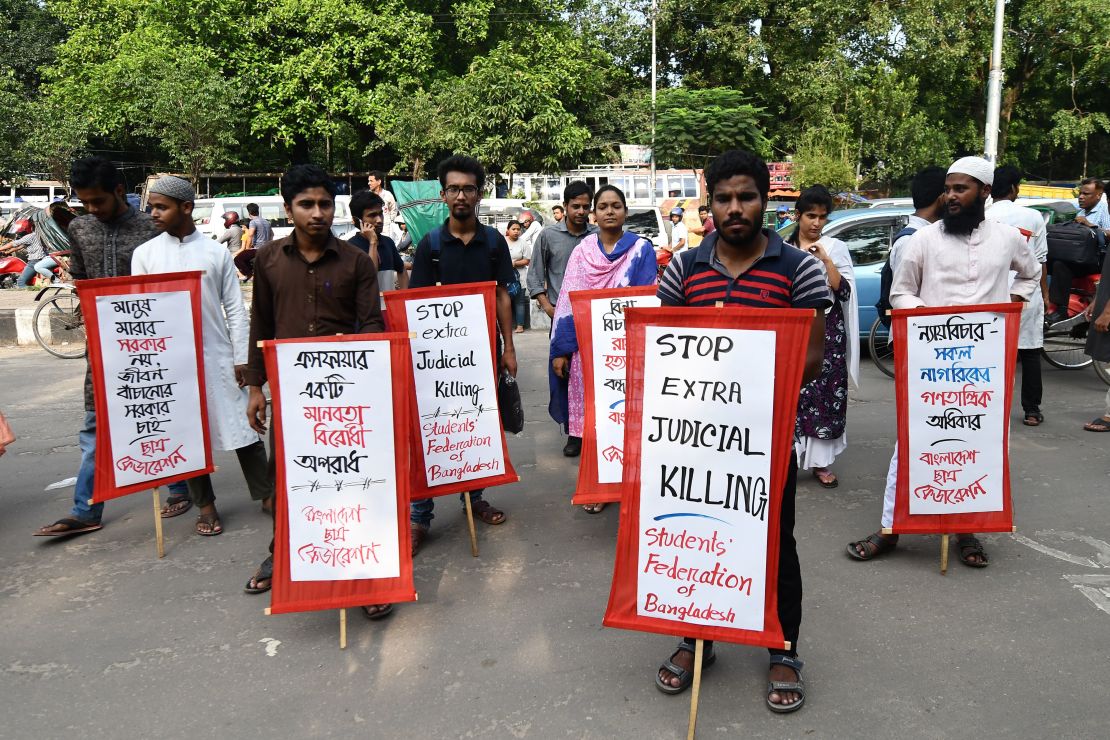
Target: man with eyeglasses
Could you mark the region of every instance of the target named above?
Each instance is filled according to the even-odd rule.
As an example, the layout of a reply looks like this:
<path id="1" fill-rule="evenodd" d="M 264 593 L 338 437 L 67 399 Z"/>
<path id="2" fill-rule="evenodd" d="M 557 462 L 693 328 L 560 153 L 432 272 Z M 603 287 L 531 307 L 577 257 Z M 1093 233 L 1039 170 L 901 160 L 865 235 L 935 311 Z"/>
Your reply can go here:
<path id="1" fill-rule="evenodd" d="M 485 183 L 485 169 L 475 158 L 456 154 L 441 164 L 438 172 L 444 202 L 449 206 L 449 217 L 444 224 L 423 237 L 416 248 L 409 285 L 413 288 L 489 281 L 496 280 L 496 314 L 502 342 L 500 365 L 514 377 L 518 374 L 513 338 L 512 305 L 507 289 L 517 278 L 505 239 L 496 229 L 482 224 L 477 219 L 478 206 Z M 410 514 L 412 550 L 414 556 L 426 539 L 433 518 L 434 498 L 413 501 Z M 483 499 L 483 489 L 478 489 L 462 495 L 470 495 L 473 515 L 488 525 L 500 525 L 506 520 L 505 514 Z"/>

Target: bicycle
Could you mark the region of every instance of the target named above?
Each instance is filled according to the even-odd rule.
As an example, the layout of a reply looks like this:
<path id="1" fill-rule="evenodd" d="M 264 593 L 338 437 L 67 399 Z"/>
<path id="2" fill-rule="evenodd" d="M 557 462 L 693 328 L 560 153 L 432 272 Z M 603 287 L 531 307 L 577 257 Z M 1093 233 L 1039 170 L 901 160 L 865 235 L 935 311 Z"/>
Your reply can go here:
<path id="1" fill-rule="evenodd" d="M 868 339 L 868 345 L 869 353 L 873 362 L 879 370 L 892 379 L 895 375 L 894 368 L 894 348 L 889 327 L 884 324 L 881 318 L 877 318 L 871 327 Z"/>
<path id="2" fill-rule="evenodd" d="M 69 283 L 58 283 L 44 287 L 36 296 L 35 301 L 39 303 L 34 313 L 32 324 L 33 333 L 39 345 L 49 353 L 62 359 L 77 359 L 85 357 L 87 353 L 87 340 L 83 316 L 75 287 Z M 47 293 L 53 291 L 53 295 L 44 302 L 40 302 Z"/>

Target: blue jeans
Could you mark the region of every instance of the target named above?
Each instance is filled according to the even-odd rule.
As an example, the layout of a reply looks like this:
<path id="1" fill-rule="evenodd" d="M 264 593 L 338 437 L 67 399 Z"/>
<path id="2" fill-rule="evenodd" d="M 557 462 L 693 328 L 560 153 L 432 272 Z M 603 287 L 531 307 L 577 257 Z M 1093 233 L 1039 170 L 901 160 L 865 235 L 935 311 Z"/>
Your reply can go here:
<path id="1" fill-rule="evenodd" d="M 187 483 L 183 480 L 168 485 L 167 488 L 169 496 L 183 496 L 188 495 Z"/>
<path id="2" fill-rule="evenodd" d="M 53 281 L 54 276 L 52 270 L 59 265 L 52 257 L 47 256 L 35 263 L 34 270 L 40 275 L 49 281 Z"/>
<path id="3" fill-rule="evenodd" d="M 104 503 L 90 505 L 88 500 L 92 498 L 95 472 L 96 422 L 95 412 L 86 411 L 84 427 L 78 434 L 79 448 L 82 456 L 74 491 L 74 504 L 71 510 L 71 517 L 84 521 L 99 523 L 102 517 Z"/>
<path id="4" fill-rule="evenodd" d="M 434 517 L 433 511 L 435 498 L 428 498 L 412 502 L 411 507 L 410 519 L 411 523 L 425 527 L 430 527 L 431 521 Z M 485 489 L 480 489 L 469 492 L 470 500 L 472 506 L 481 500 Z M 460 502 L 465 506 L 463 498 L 464 494 L 460 493 L 459 498 Z"/>

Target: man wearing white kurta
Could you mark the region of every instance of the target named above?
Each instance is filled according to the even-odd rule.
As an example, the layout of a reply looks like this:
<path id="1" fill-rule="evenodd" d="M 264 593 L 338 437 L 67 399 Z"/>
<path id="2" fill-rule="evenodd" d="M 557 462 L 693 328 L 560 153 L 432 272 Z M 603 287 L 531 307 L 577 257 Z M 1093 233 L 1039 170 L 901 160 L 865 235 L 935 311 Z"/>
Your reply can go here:
<path id="1" fill-rule="evenodd" d="M 963 157 L 949 168 L 945 184 L 945 211 L 942 220 L 917 231 L 906 245 L 895 273 L 891 290 L 891 304 L 896 310 L 928 306 L 967 306 L 1029 300 L 1038 288 L 1041 269 L 1019 229 L 985 218 L 985 202 L 991 191 L 994 169 L 987 160 L 976 157 Z M 847 546 L 848 555 L 858 560 L 870 560 L 895 548 L 899 535 L 885 535 L 880 531 Z M 962 563 L 971 567 L 987 567 L 988 559 L 976 537 L 969 533 L 956 536 Z M 896 444 L 888 471 L 881 524 L 884 529 L 892 526 L 897 475 L 898 449 Z M 1011 286 L 1010 271 L 1017 273 Z"/>
<path id="2" fill-rule="evenodd" d="M 212 447 L 236 452 L 252 498 L 264 502 L 272 496 L 273 490 L 264 443 L 250 426 L 245 413 L 248 395 L 242 381 L 242 369 L 247 363 L 249 325 L 235 268 L 228 250 L 196 230 L 191 215 L 195 194 L 190 184 L 181 178 L 166 176 L 149 186 L 148 197 L 153 221 L 160 234 L 136 248 L 132 260 L 132 273 L 136 275 L 200 270 L 204 273 L 201 279 L 202 330 L 208 418 Z M 223 531 L 214 505 L 215 499 L 209 475 L 203 475 L 187 481 L 189 493 L 200 512 L 196 527 L 197 533 L 204 536 L 216 535 Z"/>
<path id="3" fill-rule="evenodd" d="M 1019 228 L 1025 238 L 1027 246 L 1042 269 L 1039 288 L 1034 291 L 1022 310 L 1018 343 L 1018 355 L 1021 366 L 1021 402 L 1023 410 L 1023 423 L 1028 426 L 1039 426 L 1044 420 L 1040 407 L 1042 399 L 1041 352 L 1044 342 L 1044 319 L 1048 287 L 1045 265 L 1047 258 L 1046 224 L 1043 215 L 1036 210 L 1016 204 L 1022 175 L 1018 169 L 1010 164 L 995 169 L 992 191 L 994 202 L 987 210 L 987 218 Z"/>

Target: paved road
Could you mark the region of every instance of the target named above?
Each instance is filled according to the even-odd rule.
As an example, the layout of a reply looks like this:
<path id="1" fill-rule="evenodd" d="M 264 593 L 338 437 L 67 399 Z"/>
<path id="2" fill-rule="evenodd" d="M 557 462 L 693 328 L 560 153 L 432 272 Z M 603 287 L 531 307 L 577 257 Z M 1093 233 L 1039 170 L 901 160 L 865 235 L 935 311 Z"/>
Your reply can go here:
<path id="1" fill-rule="evenodd" d="M 192 515 L 167 521 L 167 558 L 154 558 L 150 498 L 144 494 L 108 504 L 105 530 L 67 542 L 31 538 L 32 529 L 66 514 L 72 489 L 43 492 L 47 484 L 76 474 L 82 363 L 51 359 L 40 351 L 0 349 L 0 406 L 12 419 L 22 440 L 0 462 L 4 515 L 0 522 L 0 737 L 85 737 L 674 738 L 685 736 L 688 697 L 663 697 L 652 685 L 653 672 L 674 643 L 671 638 L 602 628 L 618 514 L 616 506 L 595 517 L 569 506 L 576 466 L 559 455 L 562 440 L 546 416 L 545 336 L 530 333 L 520 342 L 528 426 L 509 444 L 523 482 L 490 493 L 510 515 L 505 526 L 480 529 L 482 557 L 470 558 L 463 519 L 453 502 L 441 499 L 431 541 L 415 561 L 419 602 L 399 607 L 389 621 L 371 623 L 352 613 L 349 650 L 338 650 L 336 612 L 263 617 L 266 600 L 240 591 L 269 539 L 269 521 L 250 503 L 232 454 L 220 453 L 215 477 L 226 533 L 212 540 L 191 535 Z M 810 694 L 805 709 L 783 718 L 764 709 L 765 652 L 723 645 L 718 663 L 706 672 L 699 727 L 701 737 L 1106 737 L 1110 723 L 1110 672 L 1105 663 L 1110 623 L 1110 507 L 1107 454 L 1110 439 L 1078 428 L 1099 409 L 1105 389 L 1091 370 L 1067 373 L 1046 368 L 1046 425 L 1034 430 L 1015 423 L 1012 444 L 1018 535 L 984 537 L 994 561 L 984 572 L 953 565 L 947 578 L 937 572 L 938 538 L 910 537 L 887 560 L 857 564 L 843 555 L 844 544 L 877 528 L 882 484 L 894 435 L 893 384 L 869 367 L 849 421 L 850 446 L 839 467 L 841 488 L 827 492 L 806 478 L 799 488 L 798 531 L 806 592 L 801 650 Z"/>

